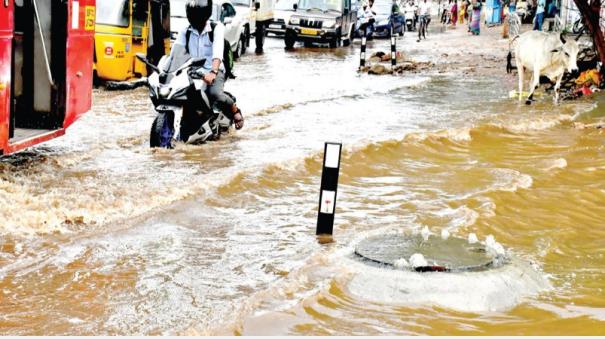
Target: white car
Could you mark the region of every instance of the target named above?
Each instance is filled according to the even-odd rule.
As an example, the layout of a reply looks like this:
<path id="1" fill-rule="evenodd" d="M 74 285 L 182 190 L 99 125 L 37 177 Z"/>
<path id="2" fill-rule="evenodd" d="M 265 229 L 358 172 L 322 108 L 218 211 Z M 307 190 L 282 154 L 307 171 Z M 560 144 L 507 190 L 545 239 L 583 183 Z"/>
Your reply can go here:
<path id="1" fill-rule="evenodd" d="M 264 39 L 266 35 L 266 29 L 273 20 L 274 14 L 275 0 L 233 0 L 237 13 L 247 19 L 248 23 L 248 28 L 246 36 L 246 41 L 249 45 L 250 36 L 255 36 L 256 52 L 258 53 L 262 53 L 264 43 Z"/>
<path id="2" fill-rule="evenodd" d="M 235 57 L 243 55 L 249 45 L 249 26 L 248 17 L 237 12 L 230 0 L 213 0 L 213 11 L 210 19 L 215 22 L 222 22 L 225 26 L 225 39 L 229 42 Z M 171 20 L 170 24 L 171 32 L 171 41 L 175 41 L 179 32 L 190 25 L 186 16 L 185 5 L 188 0 L 170 0 L 171 10 Z"/>
<path id="3" fill-rule="evenodd" d="M 290 20 L 290 18 L 295 11 L 293 5 L 298 3 L 298 0 L 279 0 L 275 3 L 274 18 L 269 25 L 267 29 L 267 33 L 272 33 L 279 36 L 283 36 L 285 33 L 286 25 Z"/>

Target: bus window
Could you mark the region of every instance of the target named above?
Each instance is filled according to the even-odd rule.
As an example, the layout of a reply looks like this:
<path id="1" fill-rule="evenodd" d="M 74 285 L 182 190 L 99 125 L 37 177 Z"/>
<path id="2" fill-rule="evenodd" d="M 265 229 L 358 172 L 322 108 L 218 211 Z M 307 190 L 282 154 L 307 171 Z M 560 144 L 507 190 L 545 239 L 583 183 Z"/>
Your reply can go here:
<path id="1" fill-rule="evenodd" d="M 128 27 L 130 24 L 130 11 L 129 0 L 103 0 L 101 1 L 97 1 L 96 8 L 96 20 L 97 24 L 115 26 L 124 27 Z"/>

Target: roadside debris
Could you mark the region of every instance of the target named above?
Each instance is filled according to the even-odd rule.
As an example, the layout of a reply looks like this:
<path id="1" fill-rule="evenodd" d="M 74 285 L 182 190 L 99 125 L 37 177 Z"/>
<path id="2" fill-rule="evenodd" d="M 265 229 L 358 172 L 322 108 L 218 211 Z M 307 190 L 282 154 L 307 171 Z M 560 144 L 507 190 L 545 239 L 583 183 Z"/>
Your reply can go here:
<path id="1" fill-rule="evenodd" d="M 396 53 L 396 58 L 397 64 L 392 70 L 390 64 L 390 54 L 387 54 L 381 51 L 379 51 L 372 54 L 368 60 L 370 64 L 359 69 L 360 72 L 377 75 L 390 74 L 402 74 L 405 72 L 416 73 L 433 68 L 434 64 L 430 61 L 424 62 L 420 62 L 412 60 L 408 60 L 403 53 L 399 52 Z"/>

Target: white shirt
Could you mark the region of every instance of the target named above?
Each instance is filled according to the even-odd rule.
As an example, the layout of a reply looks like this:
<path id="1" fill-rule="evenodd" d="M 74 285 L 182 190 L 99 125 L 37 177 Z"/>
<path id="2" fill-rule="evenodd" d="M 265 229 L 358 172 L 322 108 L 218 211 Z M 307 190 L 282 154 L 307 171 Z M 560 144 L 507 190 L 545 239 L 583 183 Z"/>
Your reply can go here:
<path id="1" fill-rule="evenodd" d="M 419 11 L 419 15 L 427 15 L 428 13 L 429 8 L 429 4 L 424 2 L 425 1 L 421 1 L 418 6 Z"/>
<path id="2" fill-rule="evenodd" d="M 224 36 L 225 28 L 222 23 L 218 22 L 216 24 L 213 35 L 213 42 L 211 41 L 208 33 L 212 31 L 212 28 L 209 20 L 201 33 L 190 26 L 181 30 L 178 35 L 175 44 L 179 44 L 185 47 L 187 31 L 191 31 L 188 45 L 189 49 L 189 54 L 194 58 L 204 58 L 206 61 L 203 67 L 208 70 L 212 70 L 212 63 L 215 58 L 221 60 L 220 70 L 225 70 L 222 62 L 224 45 Z"/>

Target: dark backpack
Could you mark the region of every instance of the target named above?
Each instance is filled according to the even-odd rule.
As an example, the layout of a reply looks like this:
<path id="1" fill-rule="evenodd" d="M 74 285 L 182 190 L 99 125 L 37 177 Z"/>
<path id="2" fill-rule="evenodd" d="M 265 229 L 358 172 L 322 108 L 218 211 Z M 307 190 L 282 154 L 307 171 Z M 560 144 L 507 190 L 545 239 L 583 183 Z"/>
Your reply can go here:
<path id="1" fill-rule="evenodd" d="M 236 79 L 235 75 L 233 74 L 234 60 L 233 52 L 232 52 L 230 44 L 225 38 L 224 40 L 223 58 L 223 62 L 225 69 L 225 74 L 227 78 Z M 214 42 L 214 30 L 217 24 L 211 21 L 211 30 L 209 33 L 210 42 Z M 186 51 L 189 55 L 189 48 L 188 46 L 191 34 L 191 30 L 188 29 L 186 33 L 186 43 L 185 45 Z"/>

